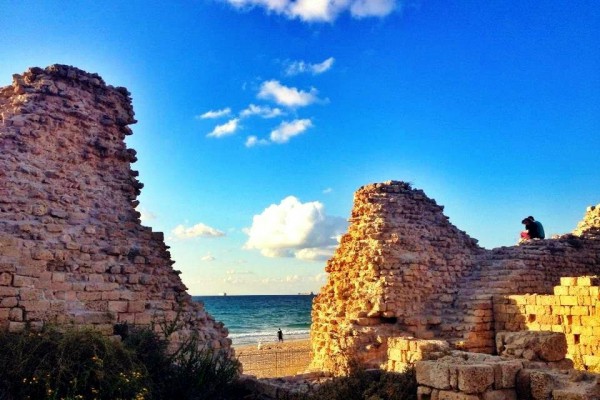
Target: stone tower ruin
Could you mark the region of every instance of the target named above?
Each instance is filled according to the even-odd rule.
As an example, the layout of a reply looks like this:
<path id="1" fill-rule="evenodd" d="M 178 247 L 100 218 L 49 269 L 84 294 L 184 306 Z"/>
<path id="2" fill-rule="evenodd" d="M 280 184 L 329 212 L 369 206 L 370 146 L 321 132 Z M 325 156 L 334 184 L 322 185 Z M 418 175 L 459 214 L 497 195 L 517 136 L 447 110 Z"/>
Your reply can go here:
<path id="1" fill-rule="evenodd" d="M 343 374 L 354 360 L 375 367 L 389 368 L 391 348 L 399 343 L 396 339 L 443 340 L 455 348 L 490 354 L 494 354 L 496 332 L 500 330 L 541 329 L 565 332 L 574 346 L 579 344 L 579 333 L 567 324 L 577 320 L 579 312 L 595 313 L 567 307 L 566 302 L 590 302 L 589 298 L 543 300 L 557 306 L 531 308 L 523 315 L 510 296 L 526 294 L 552 294 L 562 277 L 594 276 L 600 273 L 600 207 L 591 207 L 574 233 L 551 239 L 530 241 L 522 245 L 486 250 L 477 245 L 477 241 L 451 224 L 443 213 L 443 207 L 406 183 L 397 181 L 362 186 L 355 194 L 349 229 L 332 258 L 327 263 L 328 280 L 313 302 L 311 336 L 313 355 L 312 368 Z M 600 356 L 600 348 L 578 346 L 571 349 Z M 399 348 L 396 353 L 407 354 L 409 349 Z"/>
<path id="2" fill-rule="evenodd" d="M 216 322 L 199 303 L 193 302 L 173 265 L 162 234 L 142 225 L 135 209 L 142 184 L 136 179 L 137 173 L 129 167 L 137 159 L 135 150 L 127 148 L 123 139 L 132 132 L 128 125 L 135 123 L 130 94 L 125 88 L 108 86 L 99 76 L 66 65 L 54 65 L 44 69 L 32 68 L 21 75 L 14 75 L 12 85 L 0 89 L 0 328 L 18 332 L 26 328 L 39 329 L 45 324 L 71 324 L 92 326 L 111 335 L 115 324 L 146 326 L 175 322 L 182 328 L 171 337 L 196 333 L 208 347 L 229 349 L 231 342 L 222 323 Z"/>

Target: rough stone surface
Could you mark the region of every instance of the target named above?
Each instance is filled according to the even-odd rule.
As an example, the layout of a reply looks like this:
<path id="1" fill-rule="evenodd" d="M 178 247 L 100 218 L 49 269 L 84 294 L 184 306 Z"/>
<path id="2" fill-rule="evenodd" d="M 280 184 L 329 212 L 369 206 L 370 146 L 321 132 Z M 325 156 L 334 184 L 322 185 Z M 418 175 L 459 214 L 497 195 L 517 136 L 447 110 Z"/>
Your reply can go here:
<path id="1" fill-rule="evenodd" d="M 600 234 L 600 205 L 588 207 L 584 216 L 583 220 L 578 223 L 577 228 L 573 232 L 574 235 L 579 236 L 586 234 L 593 234 L 597 235 Z"/>
<path id="2" fill-rule="evenodd" d="M 496 336 L 497 350 L 499 355 L 503 355 L 513 358 L 525 358 L 531 361 L 541 360 L 542 361 L 560 361 L 564 359 L 567 353 L 567 342 L 564 334 L 551 332 L 540 332 L 523 331 L 519 332 L 499 332 Z"/>
<path id="3" fill-rule="evenodd" d="M 424 361 L 416 363 L 416 370 L 418 379 L 417 382 L 422 385 L 437 389 L 450 389 L 450 372 L 448 364 L 431 361 Z"/>
<path id="4" fill-rule="evenodd" d="M 402 351 L 389 349 L 390 338 L 411 337 L 422 340 L 444 339 L 454 348 L 483 353 L 494 353 L 496 331 L 520 330 L 529 315 L 551 314 L 558 306 L 549 304 L 530 309 L 526 314 L 508 300 L 510 296 L 531 293 L 550 295 L 564 276 L 583 277 L 600 273 L 600 245 L 598 207 L 590 207 L 574 234 L 563 235 L 552 239 L 527 241 L 517 246 L 487 250 L 478 246 L 476 241 L 450 223 L 436 202 L 404 182 L 391 181 L 364 186 L 356 192 L 349 227 L 333 257 L 327 262 L 328 281 L 314 301 L 312 312 L 311 341 L 313 352 L 312 368 L 339 374 L 346 373 L 351 362 L 358 361 L 370 366 L 396 369 L 397 364 L 387 357 L 403 358 Z M 578 302 L 591 301 L 591 281 L 588 285 L 588 300 L 576 294 L 563 296 L 560 310 L 583 317 L 593 317 Z M 594 362 L 595 352 L 591 342 L 584 350 L 589 362 Z M 555 323 L 540 323 L 537 330 L 553 331 Z M 564 324 L 569 323 L 565 313 Z"/>
<path id="5" fill-rule="evenodd" d="M 135 122 L 129 91 L 123 88 L 109 86 L 97 75 L 64 65 L 54 65 L 44 69 L 32 68 L 21 75 L 14 75 L 12 85 L 0 89 L 0 328 L 18 332 L 27 325 L 39 328 L 45 323 L 92 325 L 106 334 L 112 334 L 114 324 L 125 323 L 132 325 L 177 325 L 180 329 L 172 335 L 172 339 L 195 332 L 208 347 L 230 349 L 226 328 L 206 313 L 202 305 L 192 301 L 173 264 L 162 234 L 140 224 L 140 215 L 135 209 L 142 184 L 136 178 L 137 174 L 129 165 L 137 160 L 135 150 L 127 148 L 124 139 L 133 131 L 127 126 Z"/>
<path id="6" fill-rule="evenodd" d="M 598 371 L 600 366 L 600 317 L 597 312 L 600 308 L 600 294 L 599 279 L 595 276 L 581 276 L 577 277 L 561 277 L 559 286 L 555 286 L 552 295 L 527 295 L 493 296 L 495 328 L 499 333 L 497 337 L 497 352 L 513 357 L 523 357 L 533 361 L 547 361 L 559 368 L 564 368 L 564 363 L 568 361 L 580 369 Z M 545 340 L 540 332 L 537 339 L 527 344 L 526 335 L 537 335 L 533 333 L 516 334 L 510 345 L 504 345 L 504 338 L 514 334 L 506 334 L 505 330 L 516 331 L 544 331 Z M 551 361 L 559 358 L 565 348 L 569 360 Z"/>
<path id="7" fill-rule="evenodd" d="M 495 377 L 493 365 L 477 364 L 471 365 L 461 365 L 457 367 L 458 377 L 458 389 L 463 392 L 470 394 L 483 393 L 494 384 L 494 379 Z"/>

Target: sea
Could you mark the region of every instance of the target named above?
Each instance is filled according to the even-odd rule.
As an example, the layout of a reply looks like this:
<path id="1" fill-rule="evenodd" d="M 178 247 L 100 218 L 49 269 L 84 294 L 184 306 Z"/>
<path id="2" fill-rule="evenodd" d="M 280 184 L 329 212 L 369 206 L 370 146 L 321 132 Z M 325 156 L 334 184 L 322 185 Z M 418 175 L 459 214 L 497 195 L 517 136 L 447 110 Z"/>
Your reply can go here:
<path id="1" fill-rule="evenodd" d="M 234 346 L 273 342 L 277 341 L 277 330 L 281 329 L 285 340 L 308 339 L 310 330 L 312 301 L 315 295 L 249 295 L 241 296 L 227 295 L 225 296 L 193 296 L 193 300 L 203 302 L 206 310 L 210 314 L 218 321 L 222 321 L 229 330 L 229 337 L 232 341 Z"/>

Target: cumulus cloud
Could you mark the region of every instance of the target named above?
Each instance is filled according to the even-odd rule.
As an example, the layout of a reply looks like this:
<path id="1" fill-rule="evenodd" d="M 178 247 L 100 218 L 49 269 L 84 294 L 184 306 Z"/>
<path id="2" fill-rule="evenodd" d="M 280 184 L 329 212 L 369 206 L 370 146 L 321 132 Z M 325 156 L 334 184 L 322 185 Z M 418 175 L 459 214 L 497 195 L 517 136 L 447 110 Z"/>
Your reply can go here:
<path id="1" fill-rule="evenodd" d="M 182 239 L 188 239 L 198 237 L 220 237 L 225 235 L 225 233 L 221 231 L 201 223 L 195 225 L 190 227 L 187 227 L 181 224 L 174 228 L 172 232 L 177 238 Z"/>
<path id="2" fill-rule="evenodd" d="M 253 147 L 259 145 L 268 145 L 270 142 L 267 140 L 263 139 L 259 139 L 257 136 L 251 135 L 252 136 L 248 136 L 246 141 L 245 144 L 246 147 Z"/>
<path id="3" fill-rule="evenodd" d="M 281 116 L 285 114 L 280 108 L 272 108 L 268 106 L 258 106 L 251 103 L 248 107 L 240 112 L 240 116 L 242 117 L 259 116 L 263 118 L 268 119 L 277 117 Z"/>
<path id="4" fill-rule="evenodd" d="M 270 80 L 262 83 L 258 96 L 259 98 L 271 100 L 282 106 L 293 108 L 298 107 L 303 107 L 312 104 L 318 100 L 317 94 L 318 92 L 315 88 L 311 88 L 309 92 L 303 91 L 293 87 L 289 87 L 282 85 L 278 80 Z"/>
<path id="5" fill-rule="evenodd" d="M 227 116 L 231 113 L 231 108 L 228 107 L 220 110 L 212 110 L 208 111 L 201 115 L 197 116 L 197 118 L 202 119 L 213 119 L 222 117 Z"/>
<path id="6" fill-rule="evenodd" d="M 336 246 L 326 246 L 328 247 L 316 248 L 307 248 L 299 250 L 295 253 L 295 257 L 302 260 L 315 261 L 324 261 L 330 259 L 334 252 L 335 252 Z"/>
<path id="7" fill-rule="evenodd" d="M 333 66 L 335 59 L 331 57 L 320 63 L 314 64 L 307 63 L 303 61 L 296 61 L 289 63 L 284 73 L 291 76 L 300 74 L 304 73 L 308 73 L 313 75 L 317 75 L 325 72 Z"/>
<path id="8" fill-rule="evenodd" d="M 243 248 L 248 249 L 257 249 L 266 257 L 294 257 L 306 260 L 320 260 L 328 258 L 332 254 L 337 242 L 336 238 L 346 230 L 347 224 L 344 218 L 325 215 L 325 206 L 319 202 L 313 202 L 301 203 L 295 196 L 288 196 L 278 204 L 273 204 L 268 207 L 260 214 L 254 216 L 252 226 L 245 230 L 249 237 Z"/>
<path id="9" fill-rule="evenodd" d="M 311 119 L 298 119 L 291 121 L 282 121 L 278 127 L 271 131 L 269 139 L 260 139 L 256 136 L 252 135 L 247 137 L 245 144 L 246 147 L 252 147 L 260 145 L 268 145 L 272 143 L 283 144 L 288 142 L 293 137 L 301 134 L 313 126 Z"/>
<path id="10" fill-rule="evenodd" d="M 301 134 L 311 127 L 313 126 L 310 119 L 298 119 L 289 122 L 285 121 L 280 124 L 277 128 L 270 132 L 270 137 L 271 141 L 280 144 L 288 142 L 291 138 L 300 134 Z"/>
<path id="11" fill-rule="evenodd" d="M 206 137 L 211 137 L 220 138 L 226 136 L 231 135 L 235 133 L 239 127 L 239 118 L 236 118 L 229 121 L 224 124 L 216 126 Z"/>
<path id="12" fill-rule="evenodd" d="M 334 21 L 342 12 L 349 12 L 351 16 L 355 18 L 374 17 L 382 17 L 386 16 L 392 12 L 399 6 L 397 0 L 221 0 L 230 4 L 237 9 L 242 9 L 256 7 L 262 7 L 268 12 L 283 15 L 288 18 L 293 19 L 299 19 L 306 22 L 329 22 Z"/>

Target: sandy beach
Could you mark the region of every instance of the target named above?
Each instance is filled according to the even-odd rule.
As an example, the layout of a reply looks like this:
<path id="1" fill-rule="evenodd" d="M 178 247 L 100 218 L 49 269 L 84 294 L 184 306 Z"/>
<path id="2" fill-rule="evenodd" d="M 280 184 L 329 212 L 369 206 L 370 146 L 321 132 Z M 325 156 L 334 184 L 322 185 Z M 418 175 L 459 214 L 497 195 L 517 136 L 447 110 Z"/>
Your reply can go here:
<path id="1" fill-rule="evenodd" d="M 243 370 L 245 374 L 254 375 L 261 378 L 293 375 L 304 372 L 310 363 L 310 342 L 308 338 L 301 340 L 296 340 L 280 342 L 275 341 L 271 342 L 261 343 L 260 348 L 258 344 L 250 345 L 234 346 L 237 358 L 243 364 Z"/>

